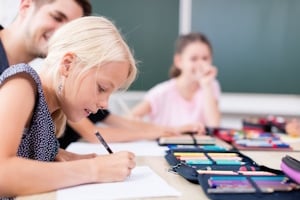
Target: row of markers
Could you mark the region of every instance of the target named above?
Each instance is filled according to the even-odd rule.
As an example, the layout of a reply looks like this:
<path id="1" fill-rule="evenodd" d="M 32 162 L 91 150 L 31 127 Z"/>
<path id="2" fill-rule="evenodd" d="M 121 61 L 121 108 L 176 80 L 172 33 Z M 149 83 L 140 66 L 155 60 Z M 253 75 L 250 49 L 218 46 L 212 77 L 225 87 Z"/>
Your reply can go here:
<path id="1" fill-rule="evenodd" d="M 211 153 L 193 152 L 174 152 L 174 156 L 180 161 L 192 166 L 207 165 L 217 164 L 218 165 L 231 165 L 240 166 L 239 171 L 221 170 L 202 170 L 201 166 L 197 171 L 200 174 L 211 174 L 211 176 L 208 180 L 208 193 L 255 193 L 258 188 L 261 192 L 268 193 L 276 191 L 290 191 L 294 189 L 300 189 L 300 185 L 290 182 L 286 176 L 273 174 L 273 173 L 265 171 L 255 171 L 255 167 L 249 169 L 249 164 L 246 168 L 246 164 L 242 157 L 240 157 L 238 153 L 215 152 Z"/>

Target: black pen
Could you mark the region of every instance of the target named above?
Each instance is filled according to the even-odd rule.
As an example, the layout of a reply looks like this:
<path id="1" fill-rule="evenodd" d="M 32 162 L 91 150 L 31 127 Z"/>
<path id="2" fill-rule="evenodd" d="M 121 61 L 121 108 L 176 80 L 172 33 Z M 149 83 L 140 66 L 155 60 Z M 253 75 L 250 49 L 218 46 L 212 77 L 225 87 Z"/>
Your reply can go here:
<path id="1" fill-rule="evenodd" d="M 97 130 L 97 132 L 95 134 L 100 142 L 101 142 L 106 149 L 111 155 L 113 152 L 108 145 L 104 139 L 100 134 Z"/>

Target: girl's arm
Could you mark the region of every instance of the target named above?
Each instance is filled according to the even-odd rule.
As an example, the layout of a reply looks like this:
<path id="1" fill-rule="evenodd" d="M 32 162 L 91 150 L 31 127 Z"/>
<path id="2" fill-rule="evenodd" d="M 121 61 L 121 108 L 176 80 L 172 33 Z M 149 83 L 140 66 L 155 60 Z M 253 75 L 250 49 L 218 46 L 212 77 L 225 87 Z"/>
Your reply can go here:
<path id="1" fill-rule="evenodd" d="M 138 104 L 133 108 L 129 114 L 130 117 L 141 119 L 147 115 L 151 113 L 151 106 L 149 102 L 144 100 Z"/>
<path id="2" fill-rule="evenodd" d="M 0 109 L 1 113 L 0 118 L 0 184 L 0 196 L 13 196 L 30 194 L 44 192 L 75 185 L 96 182 L 107 182 L 124 180 L 130 174 L 131 170 L 135 166 L 134 155 L 128 152 L 121 152 L 109 155 L 99 156 L 95 158 L 66 162 L 43 162 L 21 158 L 16 156 L 24 128 L 30 123 L 32 111 L 34 107 L 36 90 L 33 81 L 26 75 L 19 74 L 9 79 L 2 84 L 0 88 Z"/>
<path id="3" fill-rule="evenodd" d="M 76 185 L 88 183 L 103 182 L 114 182 L 123 180 L 130 175 L 131 169 L 135 167 L 134 156 L 132 153 L 126 152 L 120 152 L 112 154 L 101 156 L 91 159 L 84 159 L 75 161 L 63 162 L 43 162 L 25 159 L 14 156 L 8 156 L 5 158 L 1 155 L 0 176 L 0 196 L 14 196 L 31 194 L 45 192 Z"/>
<path id="4" fill-rule="evenodd" d="M 213 127 L 218 127 L 220 124 L 220 113 L 219 109 L 218 102 L 215 96 L 215 89 L 213 83 L 214 85 L 215 78 L 217 74 L 217 69 L 214 67 L 204 63 L 204 64 L 203 68 L 201 72 L 199 70 L 199 78 L 200 76 L 199 82 L 204 94 L 204 113 L 206 126 Z"/>
<path id="5" fill-rule="evenodd" d="M 161 136 L 166 136 L 170 135 L 175 134 L 174 131 L 166 127 L 159 126 L 149 123 L 141 121 L 142 120 L 131 119 L 113 114 L 109 114 L 105 119 L 103 123 L 109 127 L 98 127 L 91 121 L 87 118 L 82 119 L 81 121 L 76 123 L 68 122 L 68 124 L 88 142 L 97 143 L 99 142 L 95 135 L 95 131 L 99 131 L 104 138 L 109 142 L 124 142 L 145 139 L 150 139 L 148 140 L 156 139 Z"/>
<path id="6" fill-rule="evenodd" d="M 203 86 L 204 100 L 204 113 L 206 121 L 206 126 L 211 127 L 219 127 L 220 123 L 220 113 L 217 99 L 215 97 L 214 89 L 212 84 L 210 85 Z"/>
<path id="7" fill-rule="evenodd" d="M 80 154 L 69 152 L 65 150 L 60 148 L 58 151 L 58 153 L 55 158 L 55 161 L 59 161 L 62 162 L 67 161 L 71 161 L 83 159 L 95 158 L 97 155 L 96 153 L 86 154 Z"/>
<path id="8" fill-rule="evenodd" d="M 75 123 L 69 122 L 67 123 L 82 137 L 87 141 L 93 143 L 99 143 L 99 142 L 95 135 L 95 131 L 99 131 L 104 138 L 109 142 L 125 142 L 145 139 L 148 140 L 153 140 L 163 136 L 167 136 L 176 135 L 180 134 L 184 132 L 195 132 L 204 133 L 204 128 L 197 124 L 191 124 L 183 126 L 175 127 L 169 127 L 161 126 L 139 120 L 124 117 L 113 114 L 109 114 L 103 122 L 109 127 L 98 127 L 91 121 L 87 118 L 85 118 L 79 122 Z"/>

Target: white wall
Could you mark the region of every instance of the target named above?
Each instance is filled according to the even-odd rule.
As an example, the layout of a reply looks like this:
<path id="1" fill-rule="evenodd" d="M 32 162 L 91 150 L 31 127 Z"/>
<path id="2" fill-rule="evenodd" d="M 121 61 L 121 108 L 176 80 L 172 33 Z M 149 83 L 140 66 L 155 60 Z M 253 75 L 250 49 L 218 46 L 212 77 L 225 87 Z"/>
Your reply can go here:
<path id="1" fill-rule="evenodd" d="M 182 34 L 186 34 L 190 32 L 191 30 L 191 20 L 192 0 L 180 0 L 179 11 L 179 33 Z"/>
<path id="2" fill-rule="evenodd" d="M 19 6 L 21 0 L 0 0 L 0 24 L 5 27 L 11 23 L 17 15 Z M 38 71 L 39 70 L 42 63 L 43 59 L 36 59 L 29 63 L 32 67 Z"/>
<path id="3" fill-rule="evenodd" d="M 252 94 L 230 93 L 222 93 L 220 100 L 220 108 L 222 115 L 221 127 L 235 128 L 239 129 L 242 125 L 241 121 L 243 118 L 254 117 L 259 117 L 263 116 L 265 117 L 269 115 L 280 116 L 287 118 L 300 118 L 300 95 L 274 95 Z M 115 94 L 111 97 L 109 107 L 112 112 L 117 114 L 126 115 L 134 105 L 142 100 L 145 93 L 144 91 L 129 91 L 125 92 L 121 92 Z"/>
<path id="4" fill-rule="evenodd" d="M 0 24 L 5 27 L 6 26 L 14 19 L 18 11 L 18 7 L 20 2 L 20 0 L 0 0 Z"/>

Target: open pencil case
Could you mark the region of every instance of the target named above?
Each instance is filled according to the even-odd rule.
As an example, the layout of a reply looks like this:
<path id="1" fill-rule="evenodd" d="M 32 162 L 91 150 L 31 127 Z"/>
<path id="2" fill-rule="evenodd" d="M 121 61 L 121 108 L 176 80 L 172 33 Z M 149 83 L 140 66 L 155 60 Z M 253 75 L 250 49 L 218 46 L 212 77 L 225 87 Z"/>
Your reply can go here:
<path id="1" fill-rule="evenodd" d="M 158 143 L 160 146 L 171 145 L 211 145 L 215 145 L 216 142 L 214 138 L 208 135 L 200 135 L 190 132 L 189 132 L 182 135 L 172 136 L 165 137 L 161 137 L 158 139 Z"/>
<path id="2" fill-rule="evenodd" d="M 240 150 L 248 151 L 248 150 L 252 151 L 253 150 L 258 151 L 256 150 L 263 151 L 293 151 L 293 149 L 289 144 L 285 142 L 280 139 L 280 134 L 277 134 L 269 132 L 259 131 L 239 130 L 219 128 L 207 128 L 207 131 L 209 134 L 219 138 L 231 144 L 235 149 Z"/>
<path id="3" fill-rule="evenodd" d="M 246 200 L 262 199 L 266 200 L 281 199 L 287 200 L 298 199 L 300 198 L 300 186 L 292 180 L 287 177 L 282 171 L 269 168 L 258 164 L 250 158 L 237 151 L 204 151 L 200 149 L 172 149 L 167 152 L 165 157 L 167 161 L 171 166 L 170 171 L 175 172 L 191 182 L 197 184 L 201 185 L 203 190 L 210 199 L 217 200 L 225 200 L 229 199 Z M 219 185 L 218 179 L 221 179 L 221 185 Z M 196 162 L 198 158 L 201 162 Z M 194 155 L 196 159 L 192 159 Z M 230 159 L 227 163 L 226 159 Z M 280 183 L 284 181 L 284 185 Z M 218 180 L 214 182 L 211 180 Z M 267 183 L 270 185 L 265 185 Z"/>
<path id="4" fill-rule="evenodd" d="M 281 168 L 285 174 L 299 184 L 300 184 L 300 161 L 288 155 L 286 155 L 286 156 L 282 158 L 281 167 Z"/>
<path id="5" fill-rule="evenodd" d="M 191 182 L 198 183 L 198 178 L 199 172 L 215 170 L 222 171 L 225 173 L 232 171 L 261 171 L 261 166 L 257 165 L 252 159 L 244 155 L 237 151 L 221 150 L 217 151 L 211 150 L 209 151 L 197 148 L 192 149 L 182 148 L 178 148 L 176 149 L 171 149 L 166 152 L 165 158 L 171 167 L 170 170 L 177 173 L 185 178 Z"/>
<path id="6" fill-rule="evenodd" d="M 296 200 L 300 198 L 300 186 L 284 175 L 276 173 L 272 175 L 244 175 L 240 174 L 236 175 L 222 175 L 202 174 L 198 176 L 198 180 L 203 190 L 208 197 L 213 200 L 254 200 L 258 199 L 267 200 Z"/>
<path id="7" fill-rule="evenodd" d="M 275 116 L 270 116 L 266 117 L 257 118 L 247 119 L 243 119 L 242 122 L 243 126 L 243 130 L 254 130 L 262 132 L 275 132 L 286 133 L 285 127 L 286 123 L 286 121 L 283 117 Z"/>

